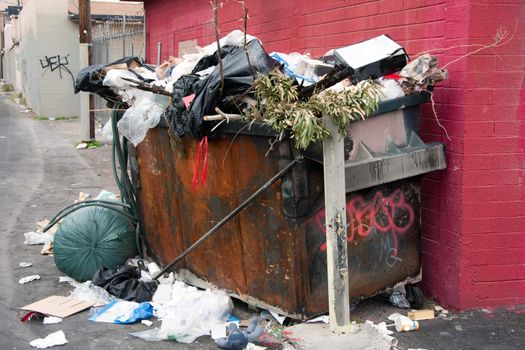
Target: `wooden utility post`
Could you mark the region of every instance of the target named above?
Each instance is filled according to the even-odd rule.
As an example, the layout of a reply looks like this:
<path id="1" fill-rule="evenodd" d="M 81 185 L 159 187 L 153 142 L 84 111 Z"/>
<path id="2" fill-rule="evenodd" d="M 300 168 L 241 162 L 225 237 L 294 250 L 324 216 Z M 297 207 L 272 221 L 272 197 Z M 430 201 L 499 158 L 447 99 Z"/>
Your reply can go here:
<path id="1" fill-rule="evenodd" d="M 350 306 L 348 257 L 347 249 L 346 200 L 345 177 L 344 140 L 339 136 L 338 128 L 330 117 L 323 116 L 325 126 L 330 130 L 331 136 L 323 141 L 325 216 L 327 251 L 327 273 L 329 305 L 330 329 L 337 333 L 347 333 L 350 329 Z"/>
<path id="2" fill-rule="evenodd" d="M 80 54 L 80 59 L 79 61 L 81 69 L 92 64 L 92 42 L 91 23 L 90 0 L 78 0 L 79 14 L 79 32 Z M 82 93 L 81 98 L 81 138 L 84 142 L 95 138 L 95 119 L 94 112 L 92 111 L 94 104 L 94 96 L 90 93 Z"/>

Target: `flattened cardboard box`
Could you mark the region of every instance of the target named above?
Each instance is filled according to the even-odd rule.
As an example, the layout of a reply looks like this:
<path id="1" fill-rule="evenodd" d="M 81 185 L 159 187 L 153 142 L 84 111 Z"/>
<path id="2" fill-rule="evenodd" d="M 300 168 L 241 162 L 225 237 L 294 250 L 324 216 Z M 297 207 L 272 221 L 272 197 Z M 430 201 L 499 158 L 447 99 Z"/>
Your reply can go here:
<path id="1" fill-rule="evenodd" d="M 89 308 L 94 305 L 94 303 L 75 298 L 58 296 L 51 296 L 36 302 L 28 305 L 21 308 L 23 310 L 38 312 L 43 314 L 48 315 L 64 318 Z"/>

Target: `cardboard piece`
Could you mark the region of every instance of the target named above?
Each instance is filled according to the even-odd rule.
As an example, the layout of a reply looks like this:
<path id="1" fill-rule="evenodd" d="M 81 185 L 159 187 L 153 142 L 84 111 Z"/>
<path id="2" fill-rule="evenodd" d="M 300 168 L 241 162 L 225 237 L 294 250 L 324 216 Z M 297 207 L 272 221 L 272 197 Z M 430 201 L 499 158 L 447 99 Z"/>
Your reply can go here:
<path id="1" fill-rule="evenodd" d="M 58 296 L 51 296 L 36 302 L 28 305 L 21 308 L 23 310 L 38 312 L 50 316 L 54 316 L 64 318 L 89 308 L 95 303 L 75 298 Z"/>
<path id="2" fill-rule="evenodd" d="M 417 320 L 415 321 L 423 320 L 434 319 L 435 317 L 434 310 L 428 309 L 430 310 L 409 310 L 407 314 L 408 317 L 412 320 Z"/>

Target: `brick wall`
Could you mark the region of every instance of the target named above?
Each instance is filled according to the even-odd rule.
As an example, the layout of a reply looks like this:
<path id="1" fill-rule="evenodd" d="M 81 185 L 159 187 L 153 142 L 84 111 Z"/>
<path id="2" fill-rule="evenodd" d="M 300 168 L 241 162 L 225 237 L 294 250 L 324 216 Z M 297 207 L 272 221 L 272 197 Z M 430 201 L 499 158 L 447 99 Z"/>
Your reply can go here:
<path id="1" fill-rule="evenodd" d="M 250 15 L 248 32 L 260 38 L 268 51 L 297 52 L 320 55 L 331 48 L 342 46 L 377 35 L 386 33 L 403 45 L 411 56 L 430 49 L 458 47 L 436 53 L 441 63 L 445 64 L 466 53 L 468 48 L 457 45 L 489 43 L 499 26 L 514 34 L 514 39 L 504 46 L 480 53 L 449 66 L 450 79 L 439 86 L 434 93 L 437 114 L 450 135 L 448 140 L 435 120 L 430 104 L 422 106 L 422 135 L 425 141 L 441 141 L 446 143 L 448 170 L 425 175 L 422 187 L 423 222 L 422 227 L 422 249 L 425 292 L 445 305 L 461 309 L 479 306 L 525 303 L 525 188 L 523 184 L 525 145 L 524 101 L 525 94 L 523 86 L 525 58 L 525 4 L 519 0 L 388 0 L 374 1 L 368 0 L 340 1 L 282 0 L 266 1 L 246 0 Z M 209 0 L 170 1 L 166 0 L 145 0 L 148 61 L 156 62 L 157 42 L 162 42 L 162 59 L 178 54 L 180 41 L 195 40 L 200 46 L 214 41 L 213 18 Z M 234 29 L 242 29 L 242 10 L 238 2 L 227 2 L 219 12 L 221 32 L 225 34 Z"/>

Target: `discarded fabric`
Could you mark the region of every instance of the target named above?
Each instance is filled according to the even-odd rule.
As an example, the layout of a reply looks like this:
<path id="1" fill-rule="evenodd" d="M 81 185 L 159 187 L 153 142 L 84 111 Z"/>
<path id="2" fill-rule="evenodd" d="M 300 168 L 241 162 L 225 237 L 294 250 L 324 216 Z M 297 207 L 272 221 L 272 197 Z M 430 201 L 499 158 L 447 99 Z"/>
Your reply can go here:
<path id="1" fill-rule="evenodd" d="M 68 343 L 68 341 L 65 336 L 64 332 L 61 330 L 58 331 L 50 334 L 44 338 L 40 338 L 32 341 L 30 342 L 30 346 L 40 349 L 61 345 Z"/>

